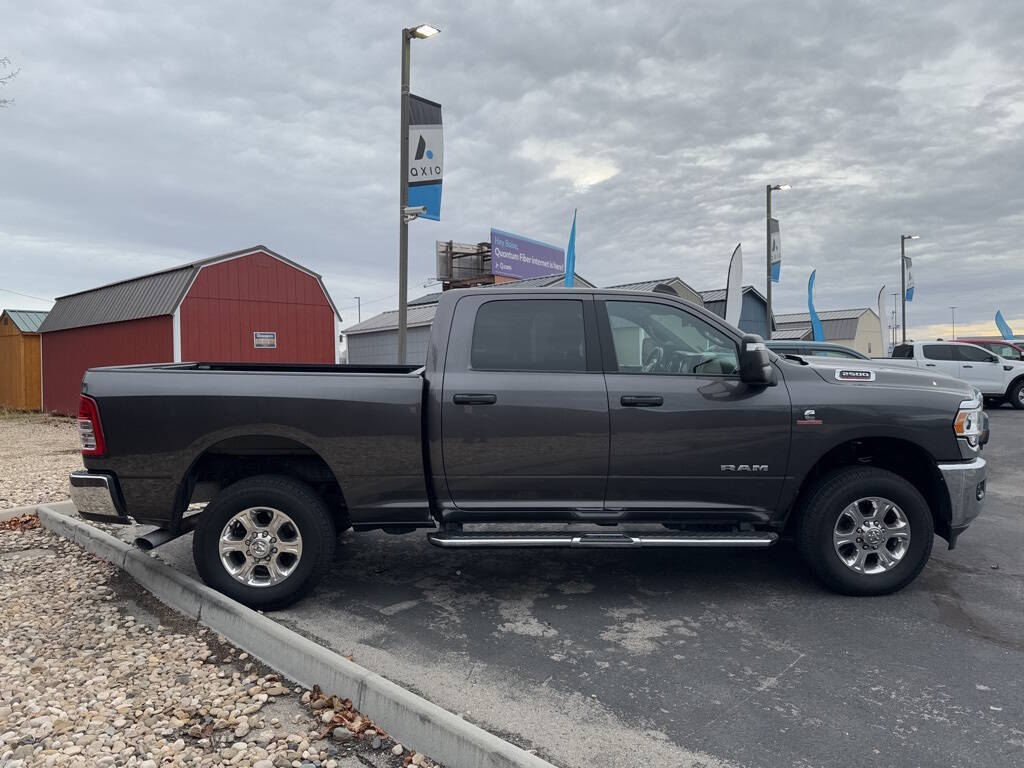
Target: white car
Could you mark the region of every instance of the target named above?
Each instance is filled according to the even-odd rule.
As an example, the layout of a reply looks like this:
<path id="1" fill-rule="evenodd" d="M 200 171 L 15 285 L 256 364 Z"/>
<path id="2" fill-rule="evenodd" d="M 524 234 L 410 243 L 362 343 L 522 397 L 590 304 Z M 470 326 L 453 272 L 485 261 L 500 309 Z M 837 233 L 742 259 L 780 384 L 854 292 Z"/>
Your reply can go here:
<path id="1" fill-rule="evenodd" d="M 885 359 L 885 363 L 920 368 L 925 371 L 933 370 L 938 373 L 965 381 L 979 389 L 986 398 L 1008 401 L 1015 408 L 1024 410 L 1024 361 L 1009 360 L 998 356 L 979 346 L 973 344 L 936 340 L 938 341 L 909 342 L 897 345 L 894 349 L 892 357 Z"/>

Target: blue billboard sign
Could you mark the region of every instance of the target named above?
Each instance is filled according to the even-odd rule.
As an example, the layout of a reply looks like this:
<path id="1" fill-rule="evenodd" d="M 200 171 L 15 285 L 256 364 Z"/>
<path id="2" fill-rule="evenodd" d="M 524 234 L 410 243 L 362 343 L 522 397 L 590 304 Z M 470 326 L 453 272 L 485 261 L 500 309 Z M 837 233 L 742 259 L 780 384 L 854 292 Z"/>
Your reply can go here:
<path id="1" fill-rule="evenodd" d="M 521 279 L 526 279 L 565 274 L 565 252 L 562 248 L 525 237 L 491 228 L 491 274 Z"/>

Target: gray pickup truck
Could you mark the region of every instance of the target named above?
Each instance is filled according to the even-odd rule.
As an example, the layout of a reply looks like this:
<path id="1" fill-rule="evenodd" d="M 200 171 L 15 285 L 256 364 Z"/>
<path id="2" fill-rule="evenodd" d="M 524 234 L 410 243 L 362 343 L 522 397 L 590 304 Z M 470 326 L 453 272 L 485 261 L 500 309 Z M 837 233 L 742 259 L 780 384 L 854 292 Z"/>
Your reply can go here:
<path id="1" fill-rule="evenodd" d="M 769 547 L 782 538 L 793 538 L 811 572 L 825 585 L 845 594 L 870 595 L 896 591 L 912 581 L 926 564 L 937 532 L 951 547 L 981 509 L 985 492 L 987 417 L 968 386 L 951 378 L 873 366 L 870 361 L 814 361 L 774 355 L 756 335 L 744 335 L 704 309 L 667 295 L 618 291 L 486 288 L 447 292 L 436 309 L 425 365 L 380 367 L 195 363 L 93 369 L 84 376 L 79 421 L 86 471 L 71 475 L 72 496 L 83 518 L 125 524 L 131 519 L 157 527 L 139 543 L 153 547 L 192 529 L 196 567 L 207 584 L 249 605 L 267 609 L 285 606 L 312 588 L 334 555 L 337 533 L 347 529 L 408 533 L 423 528 L 430 543 L 447 548 L 524 547 Z"/>

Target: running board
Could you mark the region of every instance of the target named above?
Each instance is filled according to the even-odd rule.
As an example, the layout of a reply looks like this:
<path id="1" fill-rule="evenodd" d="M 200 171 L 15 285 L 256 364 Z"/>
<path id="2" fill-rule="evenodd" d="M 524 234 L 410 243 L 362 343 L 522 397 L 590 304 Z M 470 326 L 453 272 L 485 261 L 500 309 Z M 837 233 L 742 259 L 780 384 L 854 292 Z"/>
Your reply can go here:
<path id="1" fill-rule="evenodd" d="M 537 532 L 533 533 L 507 532 L 432 532 L 427 534 L 428 541 L 433 545 L 446 548 L 490 548 L 587 547 L 681 547 L 700 548 L 723 547 L 766 548 L 776 543 L 779 535 L 769 532 L 681 533 L 585 533 Z"/>

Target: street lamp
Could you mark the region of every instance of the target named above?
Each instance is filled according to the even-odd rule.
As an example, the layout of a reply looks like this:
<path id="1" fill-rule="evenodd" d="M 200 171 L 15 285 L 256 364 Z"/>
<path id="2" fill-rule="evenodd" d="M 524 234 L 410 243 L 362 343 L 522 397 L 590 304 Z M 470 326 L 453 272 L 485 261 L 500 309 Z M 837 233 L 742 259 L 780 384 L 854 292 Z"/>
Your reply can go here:
<path id="1" fill-rule="evenodd" d="M 949 306 L 951 310 L 952 330 L 952 339 L 954 340 L 956 339 L 955 330 L 955 311 L 958 307 L 954 305 Z"/>
<path id="2" fill-rule="evenodd" d="M 361 297 L 356 296 L 352 297 L 357 301 L 357 323 L 361 323 Z"/>
<path id="3" fill-rule="evenodd" d="M 908 240 L 915 240 L 920 239 L 920 236 L 915 234 L 901 234 L 901 282 L 902 330 L 902 342 L 906 343 L 906 274 L 905 251 L 905 242 Z"/>
<path id="4" fill-rule="evenodd" d="M 772 291 L 771 246 L 771 195 L 773 191 L 782 191 L 792 189 L 789 184 L 775 185 L 767 184 L 766 189 L 766 256 L 767 278 L 766 292 L 767 312 L 767 339 L 770 340 L 772 336 Z"/>
<path id="5" fill-rule="evenodd" d="M 407 331 L 408 234 L 409 211 L 407 211 L 408 199 L 409 148 L 408 143 L 409 124 L 410 60 L 410 43 L 412 39 L 426 39 L 438 34 L 440 30 L 430 25 L 423 24 L 402 29 L 402 57 L 401 66 L 400 141 L 399 262 L 398 349 L 398 364 L 406 363 Z"/>

